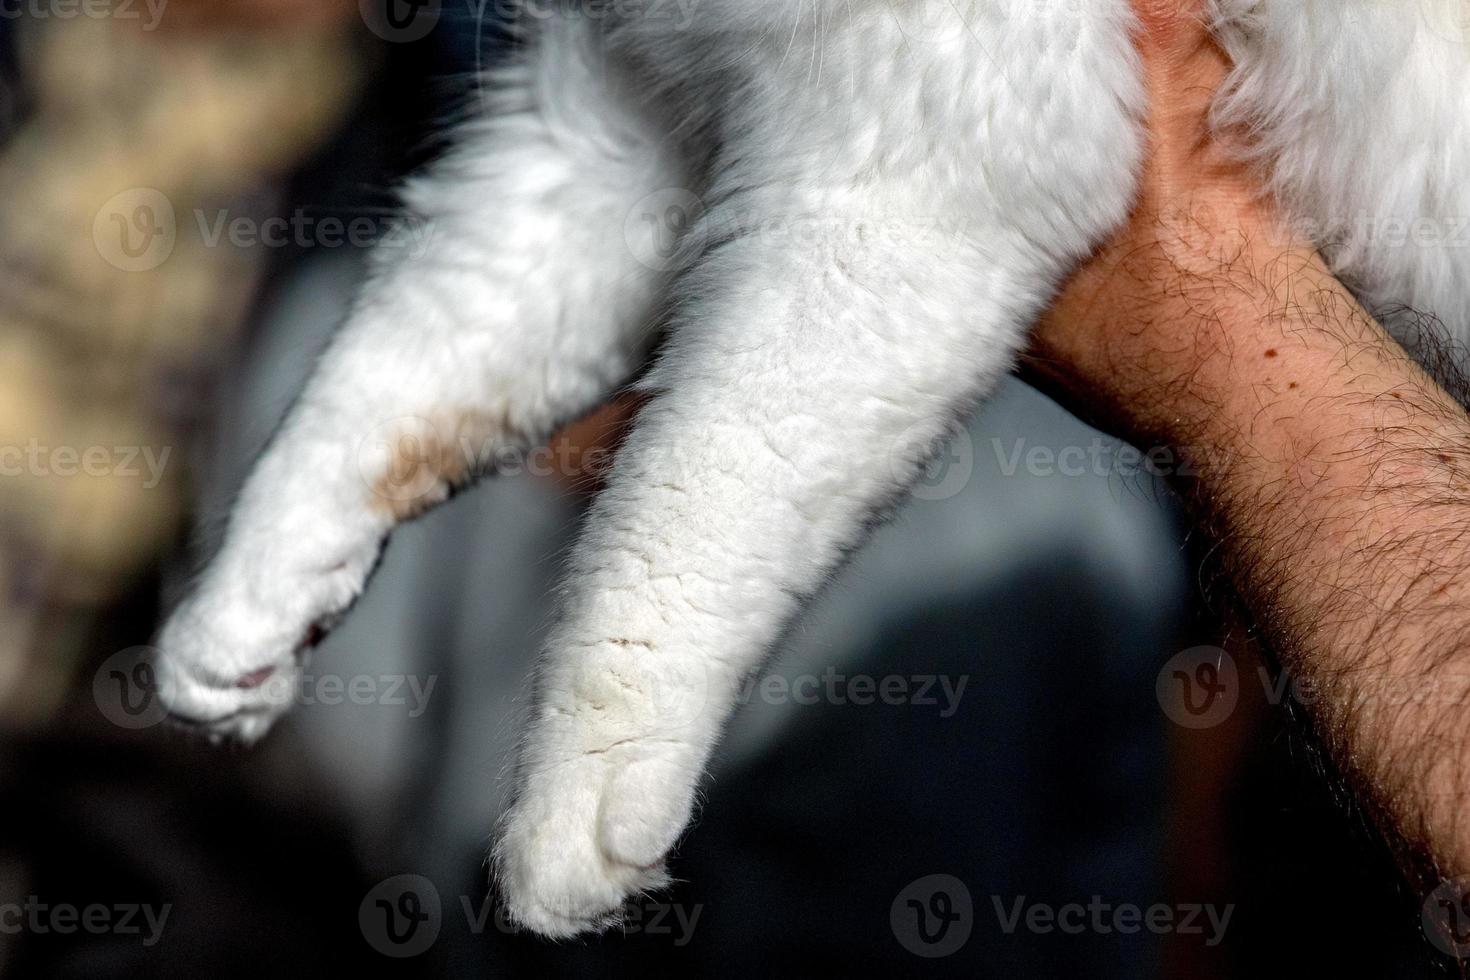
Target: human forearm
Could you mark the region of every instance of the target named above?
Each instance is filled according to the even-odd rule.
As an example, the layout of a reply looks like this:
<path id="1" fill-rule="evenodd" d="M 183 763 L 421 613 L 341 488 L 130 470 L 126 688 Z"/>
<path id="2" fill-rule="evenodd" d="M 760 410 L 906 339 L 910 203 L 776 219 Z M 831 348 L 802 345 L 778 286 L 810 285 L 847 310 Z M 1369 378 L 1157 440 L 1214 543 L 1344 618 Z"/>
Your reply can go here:
<path id="1" fill-rule="evenodd" d="M 1400 835 L 1451 872 L 1470 872 L 1470 822 L 1460 816 L 1470 798 L 1470 621 L 1470 419 L 1369 317 L 1315 256 L 1254 210 L 1227 216 L 1192 209 L 1160 213 L 1146 248 L 1136 240 L 1092 271 L 1109 279 L 1103 301 L 1075 288 L 1055 316 L 1093 325 L 1066 338 L 1087 348 L 1066 350 L 1071 390 L 1087 389 L 1098 410 L 1140 441 L 1172 444 L 1199 476 L 1179 483 L 1220 545 L 1227 569 L 1269 642 L 1310 698 L 1319 730 L 1340 764 L 1393 822 Z"/>

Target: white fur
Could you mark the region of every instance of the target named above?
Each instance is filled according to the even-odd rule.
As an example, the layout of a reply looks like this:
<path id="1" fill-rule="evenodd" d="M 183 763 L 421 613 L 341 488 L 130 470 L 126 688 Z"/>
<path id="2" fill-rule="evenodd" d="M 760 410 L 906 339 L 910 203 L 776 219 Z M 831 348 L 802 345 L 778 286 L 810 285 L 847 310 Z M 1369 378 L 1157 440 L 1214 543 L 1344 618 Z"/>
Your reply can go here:
<path id="1" fill-rule="evenodd" d="M 1391 328 L 1416 321 L 1400 308 L 1438 317 L 1457 340 L 1470 338 L 1470 98 L 1470 0 L 1215 0 L 1218 32 L 1236 67 L 1217 109 L 1217 120 L 1245 135 L 1244 149 L 1259 163 L 1267 185 L 1320 244 L 1334 269 Z"/>
<path id="2" fill-rule="evenodd" d="M 701 772 L 744 678 L 883 507 L 903 492 L 948 426 L 996 383 L 1066 273 L 1125 219 L 1140 166 L 1142 93 L 1127 0 L 709 0 L 668 19 L 566 19 L 539 25 L 521 58 L 486 83 L 498 100 L 433 172 L 407 189 L 407 206 L 433 229 L 429 253 L 386 260 L 242 495 L 222 551 L 160 636 L 160 681 L 171 710 L 219 732 L 254 739 L 286 705 L 272 685 L 300 670 L 295 651 L 310 623 L 339 614 L 361 590 L 392 518 L 373 506 L 372 468 L 387 465 L 363 439 L 422 434 L 447 412 L 478 412 L 495 446 L 532 444 L 627 381 L 643 359 L 654 318 L 667 309 L 668 341 L 641 387 L 652 393 L 572 556 L 560 618 L 549 639 L 516 786 L 494 857 L 512 917 L 545 935 L 563 936 L 612 923 L 627 896 L 665 882 L 663 862 L 690 817 Z M 1458 125 L 1467 73 L 1464 50 L 1423 27 L 1421 5 L 1304 0 L 1221 0 L 1221 27 L 1239 64 L 1224 114 L 1253 126 L 1276 192 L 1324 228 L 1358 205 L 1375 214 L 1458 208 L 1467 215 L 1467 131 Z M 1465 322 L 1467 252 L 1398 253 L 1349 241 L 1334 245 L 1337 263 L 1369 296 L 1436 309 Z M 1383 86 L 1354 81 L 1363 65 L 1398 72 Z M 236 679 L 268 668 L 273 682 L 241 688 Z M 691 224 L 665 220 L 695 199 Z"/>

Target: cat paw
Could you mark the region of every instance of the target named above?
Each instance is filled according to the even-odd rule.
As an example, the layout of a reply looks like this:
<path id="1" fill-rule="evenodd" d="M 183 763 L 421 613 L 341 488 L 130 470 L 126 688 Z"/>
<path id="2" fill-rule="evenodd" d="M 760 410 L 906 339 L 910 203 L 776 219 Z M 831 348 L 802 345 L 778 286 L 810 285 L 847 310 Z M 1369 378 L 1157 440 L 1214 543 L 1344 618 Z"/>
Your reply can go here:
<path id="1" fill-rule="evenodd" d="M 251 743 L 264 735 L 278 717 L 291 706 L 302 659 L 309 636 L 292 643 L 281 637 L 259 635 L 266 616 L 203 599 L 186 602 L 170 619 L 158 639 L 153 668 L 158 696 L 170 720 L 181 727 L 200 731 L 215 741 L 228 739 Z"/>
<path id="2" fill-rule="evenodd" d="M 605 930 L 621 921 L 624 904 L 631 898 L 662 888 L 670 881 L 663 864 L 689 820 L 700 770 L 700 755 L 691 745 L 672 739 L 628 739 L 607 747 L 538 762 L 508 813 L 495 855 L 495 873 L 509 919 L 516 925 L 552 939 Z"/>
<path id="3" fill-rule="evenodd" d="M 296 702 L 306 657 L 361 591 L 377 553 L 375 547 L 310 574 L 261 576 L 266 561 L 247 564 L 256 574 L 228 574 L 224 569 L 243 567 L 239 561 L 212 570 L 202 587 L 175 610 L 158 636 L 153 666 L 157 695 L 171 720 L 182 727 L 199 730 L 215 741 L 229 739 L 249 743 L 259 739 Z"/>

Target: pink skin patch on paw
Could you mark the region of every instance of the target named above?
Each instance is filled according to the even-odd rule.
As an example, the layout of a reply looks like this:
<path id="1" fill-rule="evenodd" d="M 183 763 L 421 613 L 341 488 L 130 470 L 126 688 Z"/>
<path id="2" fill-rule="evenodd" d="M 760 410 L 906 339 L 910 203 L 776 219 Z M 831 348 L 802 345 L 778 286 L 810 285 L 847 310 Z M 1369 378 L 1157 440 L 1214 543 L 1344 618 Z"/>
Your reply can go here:
<path id="1" fill-rule="evenodd" d="M 308 651 L 319 645 L 326 635 L 326 628 L 320 623 L 314 623 L 307 630 L 295 649 L 294 653 L 298 661 L 302 659 Z M 234 686 L 239 689 L 252 689 L 260 687 L 275 673 L 276 665 L 271 665 L 255 670 L 238 678 Z"/>
<path id="2" fill-rule="evenodd" d="M 241 689 L 252 689 L 261 686 L 275 671 L 275 666 L 267 666 L 244 675 L 235 682 L 235 687 Z"/>

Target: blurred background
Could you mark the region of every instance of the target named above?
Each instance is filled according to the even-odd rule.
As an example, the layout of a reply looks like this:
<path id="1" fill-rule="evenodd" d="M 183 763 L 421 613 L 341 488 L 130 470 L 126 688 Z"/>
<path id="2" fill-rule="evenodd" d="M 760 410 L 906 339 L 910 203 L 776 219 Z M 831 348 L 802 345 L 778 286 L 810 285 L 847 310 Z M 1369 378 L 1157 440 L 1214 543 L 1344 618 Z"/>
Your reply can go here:
<path id="1" fill-rule="evenodd" d="M 487 888 L 484 862 L 557 569 L 593 487 L 570 471 L 497 477 L 400 531 L 362 603 L 316 653 L 292 714 L 252 750 L 209 747 L 163 724 L 137 656 L 214 540 L 232 495 L 343 315 L 371 245 L 391 228 L 396 183 L 440 152 L 455 120 L 476 107 L 478 70 L 507 54 L 502 5 L 453 0 L 0 0 L 0 974 L 18 977 L 301 976 L 364 970 L 437 977 L 804 976 L 1124 977 L 1427 976 L 1454 970 L 1419 932 L 1436 903 L 1409 893 L 1290 715 L 1291 686 L 1229 620 L 1206 543 L 1194 540 L 1155 464 L 1012 381 L 933 466 L 916 495 L 843 572 L 752 683 L 672 870 L 682 883 L 630 907 L 624 929 L 558 946 L 510 932 Z M 556 438 L 576 451 L 608 440 L 620 415 L 599 415 Z"/>

